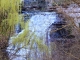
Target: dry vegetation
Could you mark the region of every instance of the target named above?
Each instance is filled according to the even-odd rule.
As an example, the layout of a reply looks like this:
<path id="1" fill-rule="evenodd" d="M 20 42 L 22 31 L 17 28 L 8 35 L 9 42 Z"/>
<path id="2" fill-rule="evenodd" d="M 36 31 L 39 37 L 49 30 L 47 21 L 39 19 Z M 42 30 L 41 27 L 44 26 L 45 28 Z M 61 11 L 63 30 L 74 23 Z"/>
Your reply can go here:
<path id="1" fill-rule="evenodd" d="M 58 14 L 62 14 L 63 16 L 60 17 L 62 17 L 65 18 L 65 20 L 67 22 L 67 25 L 66 26 L 71 26 L 72 29 L 72 33 L 76 37 L 71 39 L 66 39 L 66 38 L 65 39 L 61 39 L 60 41 L 55 41 L 55 45 L 56 45 L 56 50 L 52 52 L 52 60 L 80 60 L 80 28 L 75 24 L 75 17 L 71 17 L 71 16 L 69 16 L 69 14 L 68 14 L 64 11 L 64 8 L 62 8 L 61 6 L 57 6 L 57 12 L 58 12 Z M 78 1 L 76 0 L 74 2 L 78 3 L 78 1 L 80 2 L 79 0 Z M 73 14 L 76 14 L 73 12 Z M 79 14 L 80 12 L 78 12 Z M 53 45 L 52 46 L 53 47 Z M 66 9 L 66 8 L 65 9 Z M 74 9 L 74 8 L 73 8 Z M 73 11 L 73 10 L 72 11 Z M 77 18 L 77 17 L 76 17 Z M 57 40 L 57 39 L 56 40 Z"/>

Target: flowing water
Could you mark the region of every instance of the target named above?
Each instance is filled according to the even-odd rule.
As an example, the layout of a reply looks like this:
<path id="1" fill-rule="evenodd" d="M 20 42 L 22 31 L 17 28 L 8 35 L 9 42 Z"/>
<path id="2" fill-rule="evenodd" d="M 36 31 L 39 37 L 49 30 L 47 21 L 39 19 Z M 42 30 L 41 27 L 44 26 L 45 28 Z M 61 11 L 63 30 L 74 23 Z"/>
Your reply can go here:
<path id="1" fill-rule="evenodd" d="M 58 18 L 58 14 L 55 12 L 31 12 L 29 13 L 27 12 L 22 13 L 25 15 L 24 20 L 25 21 L 29 19 L 30 20 L 29 24 L 29 28 L 32 32 L 36 32 L 34 33 L 39 37 L 45 37 L 42 39 L 46 39 L 45 36 L 46 36 L 46 32 L 49 26 L 53 23 L 56 23 L 54 22 L 61 20 Z M 15 49 L 19 48 L 15 46 L 15 47 L 11 44 L 12 40 L 13 37 L 11 37 L 9 41 L 9 46 L 7 47 L 7 51 L 9 54 L 9 56 L 11 60 L 27 60 L 26 54 L 30 51 L 30 50 L 23 48 L 22 47 L 19 51 L 18 49 L 18 52 L 15 51 L 17 50 Z M 21 32 L 20 28 L 21 30 L 19 23 L 16 27 L 16 33 L 21 33 L 24 31 L 22 30 Z M 16 54 L 14 54 L 15 52 L 17 53 Z M 28 16 L 29 17 L 26 16 L 27 14 Z M 34 58 L 33 60 L 35 60 Z M 38 53 L 38 55 L 39 55 L 39 54 Z M 35 55 L 35 57 L 36 57 L 36 56 Z"/>

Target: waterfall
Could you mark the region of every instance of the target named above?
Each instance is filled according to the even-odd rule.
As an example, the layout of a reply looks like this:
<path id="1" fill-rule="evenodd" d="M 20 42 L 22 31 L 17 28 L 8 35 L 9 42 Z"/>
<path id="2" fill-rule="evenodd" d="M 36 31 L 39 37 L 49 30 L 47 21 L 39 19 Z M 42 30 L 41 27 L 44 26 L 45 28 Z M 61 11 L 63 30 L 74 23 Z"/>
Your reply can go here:
<path id="1" fill-rule="evenodd" d="M 38 13 L 35 13 L 36 14 L 32 13 L 32 15 L 30 15 L 31 17 L 30 17 L 29 29 L 31 32 L 35 32 L 36 35 L 39 37 L 43 37 L 43 40 L 45 40 L 46 38 L 45 36 L 46 36 L 46 31 L 47 29 L 51 24 L 54 23 L 55 21 L 57 21 L 57 14 L 55 12 L 38 12 Z M 10 38 L 9 43 L 10 45 L 7 47 L 7 50 L 9 54 L 9 56 L 11 60 L 27 60 L 27 57 L 26 57 L 27 56 L 26 54 L 28 54 L 30 51 L 29 49 L 21 48 L 18 52 L 16 52 L 16 49 L 18 49 L 17 45 L 14 47 L 13 44 L 11 44 L 12 43 L 12 39 L 14 38 L 14 36 Z M 16 33 L 18 33 L 18 36 L 19 34 L 23 33 L 24 30 L 21 31 L 20 24 L 17 25 L 15 30 L 16 30 Z M 38 56 L 42 56 L 36 52 L 37 53 L 36 55 L 38 55 Z M 36 58 L 34 55 L 34 54 L 30 55 Z M 14 55 L 15 52 L 17 53 Z M 35 60 L 34 58 L 33 60 Z M 26 14 L 25 15 L 26 15 Z M 26 16 L 27 17 L 27 16 Z M 17 37 L 17 36 L 16 36 Z M 37 50 L 36 50 L 37 51 Z M 32 53 L 32 52 L 31 52 Z M 32 58 L 31 59 L 32 59 Z"/>

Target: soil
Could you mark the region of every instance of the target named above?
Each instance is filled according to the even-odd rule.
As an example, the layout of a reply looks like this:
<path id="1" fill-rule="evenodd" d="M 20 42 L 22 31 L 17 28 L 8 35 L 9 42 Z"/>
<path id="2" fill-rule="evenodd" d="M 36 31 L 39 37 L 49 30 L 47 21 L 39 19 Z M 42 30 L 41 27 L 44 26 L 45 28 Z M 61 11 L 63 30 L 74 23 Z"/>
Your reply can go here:
<path id="1" fill-rule="evenodd" d="M 8 42 L 9 38 L 4 36 L 0 35 L 0 60 L 9 60 L 8 55 L 8 53 L 6 51 L 7 45 L 8 47 Z"/>

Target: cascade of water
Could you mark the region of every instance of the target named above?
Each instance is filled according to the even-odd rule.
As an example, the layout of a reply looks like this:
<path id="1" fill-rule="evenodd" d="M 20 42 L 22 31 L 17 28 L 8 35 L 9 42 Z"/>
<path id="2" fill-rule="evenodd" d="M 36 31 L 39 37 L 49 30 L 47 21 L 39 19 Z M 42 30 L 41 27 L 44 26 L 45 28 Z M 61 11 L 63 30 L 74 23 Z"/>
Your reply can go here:
<path id="1" fill-rule="evenodd" d="M 47 39 L 45 37 L 46 36 L 46 31 L 49 26 L 56 21 L 57 21 L 56 19 L 57 19 L 57 14 L 55 12 L 39 12 L 38 14 L 36 13 L 35 15 L 32 15 L 32 17 L 30 18 L 29 28 L 32 32 L 35 32 L 36 35 L 40 37 L 44 37 L 44 39 Z M 13 45 L 10 45 L 8 46 L 7 51 L 9 52 L 9 55 L 12 60 L 26 60 L 25 56 L 26 57 L 26 55 L 30 50 L 23 48 L 21 49 L 15 54 L 18 55 L 18 56 L 15 56 L 13 55 L 16 51 L 15 51 L 18 47 L 15 46 L 15 48 L 13 48 L 14 46 Z M 19 24 L 16 26 L 17 29 L 16 29 L 16 33 L 19 33 L 18 35 L 20 34 L 23 33 L 24 30 L 21 31 L 21 29 Z M 12 42 L 12 38 L 14 38 L 14 37 L 11 37 L 11 39 L 9 40 L 9 44 Z M 33 56 L 34 54 L 30 56 Z M 39 56 L 40 54 L 38 54 Z M 20 56 L 18 57 L 18 56 Z M 14 57 L 16 57 L 14 58 Z M 21 31 L 21 32 L 20 31 Z M 20 32 L 20 33 L 19 32 Z M 12 58 L 13 58 L 13 59 Z"/>

